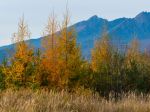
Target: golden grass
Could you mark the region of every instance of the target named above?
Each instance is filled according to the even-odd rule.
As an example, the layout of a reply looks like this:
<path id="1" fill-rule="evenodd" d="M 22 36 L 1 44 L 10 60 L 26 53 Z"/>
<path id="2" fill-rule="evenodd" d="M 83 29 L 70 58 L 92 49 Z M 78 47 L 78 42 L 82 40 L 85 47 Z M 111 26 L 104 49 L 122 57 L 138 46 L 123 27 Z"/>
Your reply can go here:
<path id="1" fill-rule="evenodd" d="M 53 91 L 47 92 L 43 90 L 35 92 L 34 92 L 30 90 L 23 90 L 17 91 L 7 90 L 7 91 L 0 93 L 0 112 L 150 112 L 150 97 L 148 96 L 146 97 L 142 95 L 138 96 L 132 93 L 133 94 L 124 95 L 124 97 L 120 100 L 116 102 L 112 97 L 110 101 L 108 101 L 104 99 L 97 95 L 92 95 L 91 93 L 85 94 L 86 93 L 78 94 L 80 93 L 74 94 L 68 93 L 64 91 L 59 92 L 55 92 Z"/>

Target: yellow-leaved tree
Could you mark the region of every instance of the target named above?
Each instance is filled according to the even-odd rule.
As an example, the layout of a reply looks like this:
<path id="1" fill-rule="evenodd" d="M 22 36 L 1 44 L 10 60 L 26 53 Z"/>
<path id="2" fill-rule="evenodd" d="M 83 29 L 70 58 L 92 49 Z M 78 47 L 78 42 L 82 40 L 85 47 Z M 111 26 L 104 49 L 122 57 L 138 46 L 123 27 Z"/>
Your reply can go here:
<path id="1" fill-rule="evenodd" d="M 134 38 L 129 45 L 127 50 L 125 59 L 126 73 L 126 80 L 125 84 L 126 82 L 128 86 L 126 86 L 127 91 L 129 87 L 130 89 L 134 90 L 139 87 L 137 87 L 138 82 L 140 85 L 140 79 L 142 82 L 142 75 L 144 72 L 142 74 L 141 70 L 142 71 L 143 64 L 142 59 L 143 61 L 143 57 L 140 52 L 139 41 L 135 38 Z M 129 84 L 127 83 L 130 82 Z"/>
<path id="2" fill-rule="evenodd" d="M 93 88 L 98 91 L 103 93 L 100 94 L 107 96 L 111 90 L 112 89 L 113 77 L 114 73 L 113 75 L 112 65 L 113 67 L 113 55 L 114 51 L 112 50 L 114 50 L 109 36 L 107 32 L 104 32 L 102 36 L 99 40 L 97 40 L 93 49 L 92 48 L 91 59 L 91 67 L 93 71 L 93 81 L 90 83 L 93 83 Z"/>
<path id="3" fill-rule="evenodd" d="M 19 86 L 25 87 L 29 84 L 32 79 L 30 79 L 30 77 L 32 74 L 32 70 L 33 62 L 32 64 L 34 53 L 34 52 L 32 48 L 29 47 L 32 47 L 28 45 L 26 41 L 30 37 L 30 33 L 28 29 L 28 27 L 25 23 L 24 18 L 25 17 L 21 18 L 19 23 L 18 25 L 18 29 L 17 33 L 14 33 L 13 38 L 12 37 L 15 48 L 14 49 L 14 53 L 12 57 L 11 58 L 10 62 L 10 67 L 7 71 L 8 74 L 7 79 L 8 86 L 12 86 L 21 87 Z"/>
<path id="4" fill-rule="evenodd" d="M 141 57 L 140 49 L 139 44 L 139 42 L 135 37 L 131 42 L 128 49 L 127 48 L 126 58 L 126 62 L 128 67 L 130 67 L 132 62 L 134 61 L 138 61 L 136 62 L 140 63 Z"/>
<path id="5" fill-rule="evenodd" d="M 110 39 L 109 37 L 105 32 L 102 37 L 100 38 L 102 39 L 97 40 L 95 43 L 95 45 L 93 49 L 92 48 L 92 52 L 91 55 L 92 53 L 91 60 L 91 66 L 93 70 L 93 71 L 97 72 L 102 70 L 103 67 L 106 67 L 110 64 L 111 60 L 111 52 L 112 46 L 111 48 Z"/>
<path id="6" fill-rule="evenodd" d="M 82 65 L 82 61 L 80 48 L 78 44 L 77 43 L 76 37 L 77 38 L 74 28 L 69 28 L 68 26 L 70 21 L 70 17 L 67 9 L 65 16 L 64 14 L 64 20 L 61 26 L 60 31 L 58 44 L 59 48 L 59 54 L 60 52 L 59 59 L 59 66 L 60 74 L 59 72 L 60 78 L 60 87 L 66 87 L 68 84 L 70 79 L 72 79 L 72 81 L 75 77 L 79 77 L 76 75 L 79 75 L 80 69 Z"/>

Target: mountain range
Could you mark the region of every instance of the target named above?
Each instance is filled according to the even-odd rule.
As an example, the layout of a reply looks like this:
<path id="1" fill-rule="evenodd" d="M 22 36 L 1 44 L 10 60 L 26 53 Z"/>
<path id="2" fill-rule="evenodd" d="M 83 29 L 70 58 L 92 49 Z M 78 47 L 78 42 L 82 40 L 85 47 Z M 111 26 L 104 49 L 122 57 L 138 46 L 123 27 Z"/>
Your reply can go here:
<path id="1" fill-rule="evenodd" d="M 74 27 L 76 31 L 77 35 L 77 41 L 81 46 L 82 53 L 84 57 L 88 59 L 90 56 L 90 52 L 94 45 L 95 40 L 96 40 L 101 37 L 105 25 L 107 27 L 107 31 L 109 35 L 110 35 L 112 39 L 121 41 L 124 45 L 125 44 L 129 43 L 132 39 L 136 37 L 139 41 L 140 40 L 141 45 L 144 49 L 146 47 L 148 48 L 150 44 L 150 12 L 142 12 L 133 18 L 122 18 L 116 19 L 112 21 L 109 21 L 106 19 L 101 18 L 95 15 L 86 20 L 79 22 L 69 27 Z M 9 51 L 12 52 L 14 48 L 14 45 L 10 45 L 6 46 L 0 47 L 0 60 L 2 60 L 7 55 Z M 40 42 L 41 44 L 42 36 L 41 38 L 29 40 L 32 45 L 36 48 L 40 48 L 41 47 Z"/>

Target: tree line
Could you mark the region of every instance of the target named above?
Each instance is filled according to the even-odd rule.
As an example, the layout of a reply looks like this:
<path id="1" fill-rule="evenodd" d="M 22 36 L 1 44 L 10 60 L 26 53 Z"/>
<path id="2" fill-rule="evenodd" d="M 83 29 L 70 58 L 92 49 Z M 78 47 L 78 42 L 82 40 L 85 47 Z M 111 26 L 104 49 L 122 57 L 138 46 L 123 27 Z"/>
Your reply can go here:
<path id="1" fill-rule="evenodd" d="M 24 20 L 24 18 L 21 19 L 18 25 L 18 30 L 13 36 L 13 43 L 15 43 L 15 50 L 12 56 L 8 59 L 4 59 L 0 67 L 0 90 L 4 90 L 8 88 L 18 89 L 23 88 L 39 89 L 41 88 L 61 90 L 65 89 L 71 92 L 74 92 L 81 88 L 88 89 L 106 96 L 111 92 L 119 93 L 133 91 L 146 93 L 150 92 L 150 56 L 148 52 L 141 52 L 139 42 L 136 38 L 131 41 L 129 45 L 127 45 L 126 50 L 122 52 L 114 45 L 112 43 L 111 39 L 107 33 L 103 33 L 103 34 L 95 43 L 94 47 L 91 51 L 91 60 L 85 60 L 82 56 L 81 52 L 80 47 L 77 43 L 76 38 L 77 36 L 74 28 L 68 28 L 69 23 L 70 19 L 68 13 L 65 13 L 63 22 L 59 25 L 54 14 L 49 17 L 47 24 L 44 31 L 44 35 L 48 35 L 45 38 L 44 36 L 41 44 L 43 48 L 36 49 L 29 44 L 26 40 L 30 38 L 30 32 L 27 25 Z"/>

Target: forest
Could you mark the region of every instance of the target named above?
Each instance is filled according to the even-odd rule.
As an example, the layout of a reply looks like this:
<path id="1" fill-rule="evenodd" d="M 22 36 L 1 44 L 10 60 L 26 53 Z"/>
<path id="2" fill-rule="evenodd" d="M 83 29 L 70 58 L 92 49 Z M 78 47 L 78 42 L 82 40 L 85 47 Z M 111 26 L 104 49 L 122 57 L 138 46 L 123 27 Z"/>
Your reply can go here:
<path id="1" fill-rule="evenodd" d="M 42 48 L 36 49 L 26 40 L 30 39 L 30 33 L 28 26 L 25 22 L 24 17 L 21 18 L 18 25 L 18 32 L 14 33 L 12 39 L 12 43 L 15 44 L 15 49 L 11 57 L 3 59 L 2 63 L 0 65 L 0 90 L 4 91 L 8 89 L 18 90 L 23 89 L 39 90 L 44 89 L 49 91 L 53 90 L 56 91 L 60 91 L 64 90 L 70 93 L 75 93 L 81 90 L 88 90 L 98 94 L 107 98 L 110 93 L 114 94 L 115 98 L 117 98 L 123 93 L 134 92 L 138 94 L 142 93 L 146 94 L 150 92 L 150 55 L 148 50 L 140 51 L 140 42 L 137 38 L 133 38 L 133 40 L 127 45 L 125 50 L 122 53 L 122 50 L 114 45 L 111 39 L 111 35 L 104 31 L 102 36 L 97 40 L 96 39 L 94 47 L 91 51 L 91 58 L 88 60 L 83 58 L 80 45 L 77 44 L 77 36 L 74 28 L 69 28 L 70 17 L 68 13 L 65 13 L 63 22 L 59 23 L 56 18 L 54 13 L 48 19 L 48 21 L 43 33 L 44 36 L 41 43 Z"/>

